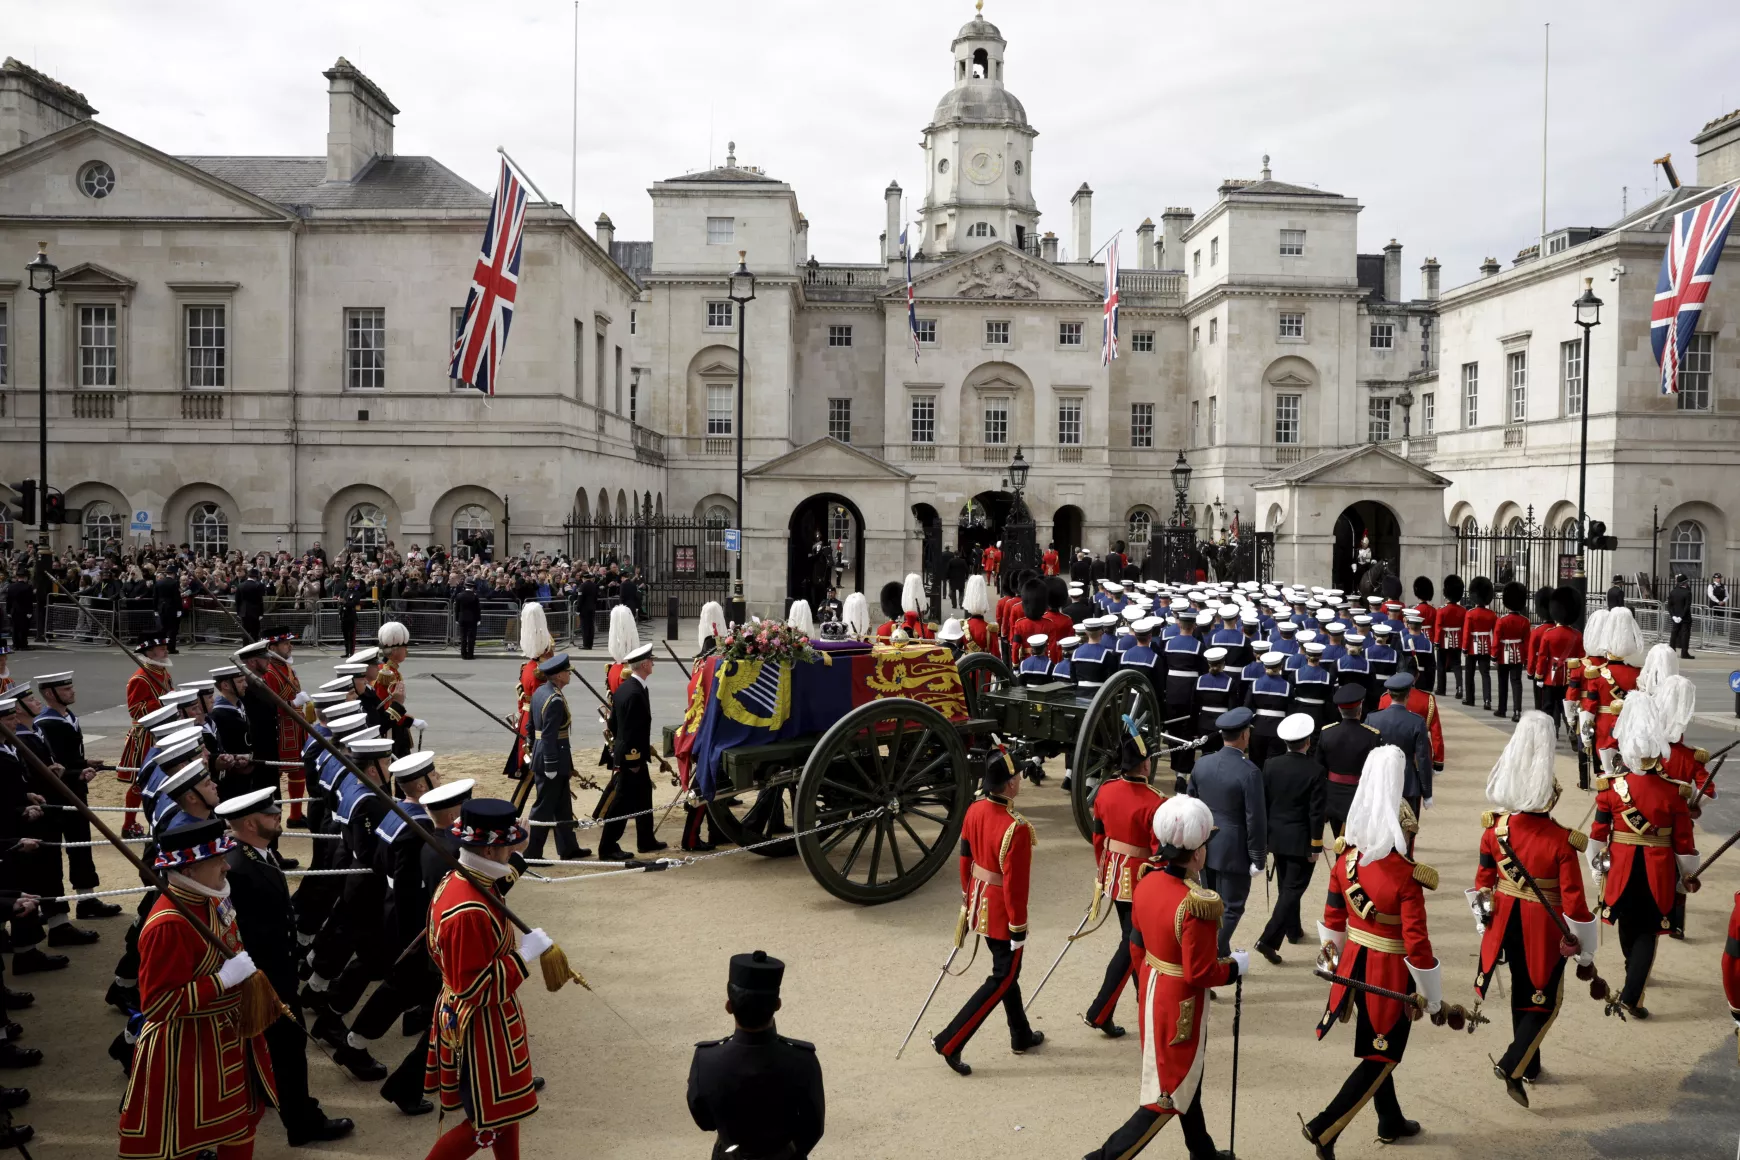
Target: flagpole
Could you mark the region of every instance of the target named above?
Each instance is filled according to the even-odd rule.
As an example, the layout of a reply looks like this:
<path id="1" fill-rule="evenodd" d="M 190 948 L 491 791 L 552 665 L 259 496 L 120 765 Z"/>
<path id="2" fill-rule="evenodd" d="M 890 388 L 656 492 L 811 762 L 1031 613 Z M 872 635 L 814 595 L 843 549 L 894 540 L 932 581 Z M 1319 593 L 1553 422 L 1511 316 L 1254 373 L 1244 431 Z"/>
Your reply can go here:
<path id="1" fill-rule="evenodd" d="M 532 191 L 538 195 L 542 204 L 548 205 L 552 204 L 532 180 L 521 165 L 507 153 L 505 149 L 498 145 L 496 150 L 508 163 Z"/>
<path id="2" fill-rule="evenodd" d="M 1122 228 L 1120 228 L 1097 250 L 1085 260 L 1090 263 L 1096 258 L 1120 236 L 1122 232 Z"/>
<path id="3" fill-rule="evenodd" d="M 1537 257 L 1545 259 L 1546 255 L 1548 158 L 1548 107 L 1550 64 L 1550 22 L 1544 25 L 1543 66 L 1542 160 L 1541 195 L 1541 220 L 1537 251 Z"/>
<path id="4" fill-rule="evenodd" d="M 578 94 L 578 62 L 579 0 L 574 1 L 574 27 L 571 122 L 571 195 L 570 212 L 577 222 L 577 118 Z"/>

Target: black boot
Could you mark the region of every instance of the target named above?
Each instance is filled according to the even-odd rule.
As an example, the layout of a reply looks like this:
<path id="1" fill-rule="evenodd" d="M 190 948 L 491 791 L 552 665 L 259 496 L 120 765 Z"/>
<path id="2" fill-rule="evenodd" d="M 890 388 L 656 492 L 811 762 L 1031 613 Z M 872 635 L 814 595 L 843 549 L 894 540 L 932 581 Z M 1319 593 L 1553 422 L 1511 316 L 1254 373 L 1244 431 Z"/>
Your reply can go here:
<path id="1" fill-rule="evenodd" d="M 287 1128 L 288 1145 L 292 1147 L 299 1147 L 305 1144 L 339 1139 L 350 1134 L 355 1126 L 353 1119 L 328 1117 L 319 1112 L 314 1117 L 298 1125 L 294 1131 Z"/>
<path id="2" fill-rule="evenodd" d="M 64 969 L 70 964 L 66 955 L 48 955 L 35 946 L 14 954 L 12 966 L 14 975 L 20 975 Z"/>
<path id="3" fill-rule="evenodd" d="M 49 947 L 88 945 L 100 941 L 100 934 L 96 931 L 79 928 L 68 922 L 48 927 L 46 942 Z"/>
<path id="4" fill-rule="evenodd" d="M 356 1048 L 346 1045 L 335 1050 L 333 1057 L 335 1062 L 346 1069 L 357 1079 L 367 1081 L 376 1081 L 385 1080 L 389 1071 L 364 1048 Z"/>
<path id="5" fill-rule="evenodd" d="M 122 907 L 116 904 L 106 902 L 99 898 L 89 897 L 80 900 L 76 905 L 75 916 L 81 919 L 96 919 L 113 917 L 121 913 Z"/>

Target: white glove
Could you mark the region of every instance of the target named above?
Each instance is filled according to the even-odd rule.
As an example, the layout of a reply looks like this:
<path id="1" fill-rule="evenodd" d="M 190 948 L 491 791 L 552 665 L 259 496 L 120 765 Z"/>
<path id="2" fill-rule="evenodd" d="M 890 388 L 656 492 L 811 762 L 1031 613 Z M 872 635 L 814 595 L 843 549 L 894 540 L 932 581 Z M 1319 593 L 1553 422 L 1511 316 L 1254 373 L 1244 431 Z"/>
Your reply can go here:
<path id="1" fill-rule="evenodd" d="M 1422 799 L 1422 811 L 1432 809 L 1434 799 L 1429 796 Z"/>
<path id="2" fill-rule="evenodd" d="M 1471 888 L 1464 891 L 1470 909 L 1474 917 L 1476 924 L 1477 933 L 1484 934 L 1487 928 L 1485 920 L 1485 914 L 1482 892 L 1476 888 Z"/>
<path id="3" fill-rule="evenodd" d="M 1565 916 L 1567 925 L 1574 937 L 1578 940 L 1580 949 L 1576 958 L 1579 965 L 1587 965 L 1593 962 L 1599 937 L 1598 932 L 1599 920 L 1595 919 L 1583 922 Z"/>
<path id="4" fill-rule="evenodd" d="M 1244 977 L 1248 972 L 1250 955 L 1248 950 L 1234 949 L 1230 955 L 1237 969 L 1237 977 Z"/>
<path id="5" fill-rule="evenodd" d="M 1672 616 L 1672 623 L 1677 624 L 1681 623 L 1682 618 L 1678 616 Z"/>
<path id="6" fill-rule="evenodd" d="M 310 698 L 308 693 L 300 690 L 292 700 L 292 706 L 297 709 L 301 709 L 309 702 Z"/>
<path id="7" fill-rule="evenodd" d="M 425 720 L 418 718 L 414 718 L 412 722 L 413 726 L 420 730 L 426 729 L 427 725 Z"/>
<path id="8" fill-rule="evenodd" d="M 1026 939 L 1026 933 L 1024 932 L 1019 935 L 1012 935 L 1010 939 L 1012 952 L 1020 949 L 1024 946 Z"/>
<path id="9" fill-rule="evenodd" d="M 1250 876 L 1255 877 L 1263 874 L 1264 870 L 1262 865 L 1253 862 L 1249 868 L 1249 872 Z"/>
<path id="10" fill-rule="evenodd" d="M 1599 755 L 1603 771 L 1610 778 L 1614 777 L 1617 773 L 1620 760 L 1620 751 L 1615 747 L 1610 747 L 1599 751 Z"/>
<path id="11" fill-rule="evenodd" d="M 1585 732 L 1593 728 L 1595 716 L 1591 711 L 1579 708 L 1577 717 L 1578 723 L 1578 728 L 1580 732 Z"/>
<path id="12" fill-rule="evenodd" d="M 229 989 L 235 987 L 257 972 L 257 968 L 248 952 L 244 950 L 222 964 L 217 976 L 222 989 Z"/>
<path id="13" fill-rule="evenodd" d="M 1601 855 L 1607 850 L 1607 843 L 1590 839 L 1588 842 L 1584 853 L 1592 875 L 1598 883 L 1605 877 L 1598 868 Z"/>
<path id="14" fill-rule="evenodd" d="M 1441 964 L 1435 962 L 1431 968 L 1422 970 L 1409 962 L 1407 966 L 1413 981 L 1418 991 L 1426 1000 L 1425 1010 L 1428 1015 L 1435 1014 L 1442 1008 Z"/>
<path id="15" fill-rule="evenodd" d="M 552 940 L 540 927 L 521 934 L 518 946 L 519 957 L 528 963 L 538 958 L 547 950 L 554 945 Z"/>

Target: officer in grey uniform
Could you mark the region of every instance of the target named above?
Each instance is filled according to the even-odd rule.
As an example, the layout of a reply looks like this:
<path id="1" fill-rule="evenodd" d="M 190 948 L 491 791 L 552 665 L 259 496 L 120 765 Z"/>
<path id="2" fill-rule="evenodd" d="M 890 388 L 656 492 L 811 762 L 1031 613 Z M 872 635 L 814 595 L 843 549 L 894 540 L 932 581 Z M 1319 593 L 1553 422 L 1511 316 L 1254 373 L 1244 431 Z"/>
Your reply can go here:
<path id="1" fill-rule="evenodd" d="M 1393 703 L 1366 718 L 1368 724 L 1379 732 L 1380 744 L 1397 746 L 1406 757 L 1403 797 L 1418 819 L 1423 803 L 1432 799 L 1433 762 L 1429 729 L 1426 720 L 1407 708 L 1407 701 L 1414 682 L 1411 674 L 1397 673 L 1388 678 L 1385 684 Z"/>
<path id="2" fill-rule="evenodd" d="M 573 771 L 570 735 L 572 716 L 563 690 L 572 678 L 569 654 L 559 653 L 541 662 L 539 670 L 544 679 L 533 695 L 530 708 L 535 734 L 532 756 L 532 767 L 537 789 L 531 814 L 531 834 L 525 855 L 529 859 L 541 858 L 548 834 L 554 829 L 557 855 L 562 860 L 582 859 L 592 853 L 578 844 L 570 783 Z"/>
<path id="3" fill-rule="evenodd" d="M 1216 829 L 1209 841 L 1206 864 L 1202 872 L 1202 885 L 1223 897 L 1225 907 L 1218 938 L 1220 958 L 1229 956 L 1231 936 L 1243 915 L 1253 876 L 1262 872 L 1267 852 L 1267 813 L 1261 772 L 1247 757 L 1254 712 L 1241 706 L 1221 715 L 1214 723 L 1223 741 L 1222 747 L 1198 761 L 1192 771 L 1188 793 L 1211 807 Z"/>

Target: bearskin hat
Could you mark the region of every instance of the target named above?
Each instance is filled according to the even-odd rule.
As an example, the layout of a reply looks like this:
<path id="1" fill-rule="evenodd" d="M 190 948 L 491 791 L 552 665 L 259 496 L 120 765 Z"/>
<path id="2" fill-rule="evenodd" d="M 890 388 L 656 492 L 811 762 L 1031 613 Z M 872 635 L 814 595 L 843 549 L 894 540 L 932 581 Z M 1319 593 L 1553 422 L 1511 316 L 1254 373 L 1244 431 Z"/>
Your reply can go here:
<path id="1" fill-rule="evenodd" d="M 1525 613 L 1529 605 L 1530 597 L 1529 592 L 1525 584 L 1514 580 L 1505 584 L 1502 590 L 1502 600 L 1507 611 L 1517 613 Z"/>
<path id="2" fill-rule="evenodd" d="M 901 606 L 903 587 L 901 581 L 889 581 L 882 586 L 879 595 L 880 608 L 886 620 L 897 621 L 902 619 L 903 611 Z"/>
<path id="3" fill-rule="evenodd" d="M 1533 593 L 1533 610 L 1535 619 L 1544 624 L 1552 621 L 1551 601 L 1553 594 L 1552 588 L 1548 586 L 1542 586 Z"/>
<path id="4" fill-rule="evenodd" d="M 1021 584 L 1020 595 L 1023 614 L 1027 619 L 1037 621 L 1043 617 L 1048 608 L 1047 586 L 1040 580 L 1031 576 Z"/>
<path id="5" fill-rule="evenodd" d="M 1485 607 L 1490 605 L 1495 595 L 1495 589 L 1492 580 L 1485 576 L 1477 576 L 1469 582 L 1467 591 L 1472 601 L 1471 607 Z"/>
<path id="6" fill-rule="evenodd" d="M 1461 601 L 1465 591 L 1465 583 L 1459 575 L 1453 573 L 1444 577 L 1443 588 L 1445 600 L 1452 603 Z"/>
<path id="7" fill-rule="evenodd" d="M 1551 594 L 1549 609 L 1553 622 L 1566 627 L 1577 628 L 1582 627 L 1584 602 L 1580 593 L 1573 587 L 1566 585 L 1554 589 Z"/>
<path id="8" fill-rule="evenodd" d="M 1425 575 L 1419 575 L 1413 582 L 1413 593 L 1416 599 L 1423 602 L 1429 602 L 1435 597 L 1435 586 L 1433 581 Z"/>
<path id="9" fill-rule="evenodd" d="M 1050 610 L 1061 611 L 1069 601 L 1068 588 L 1068 583 L 1062 576 L 1049 576 L 1044 579 L 1047 603 Z"/>

